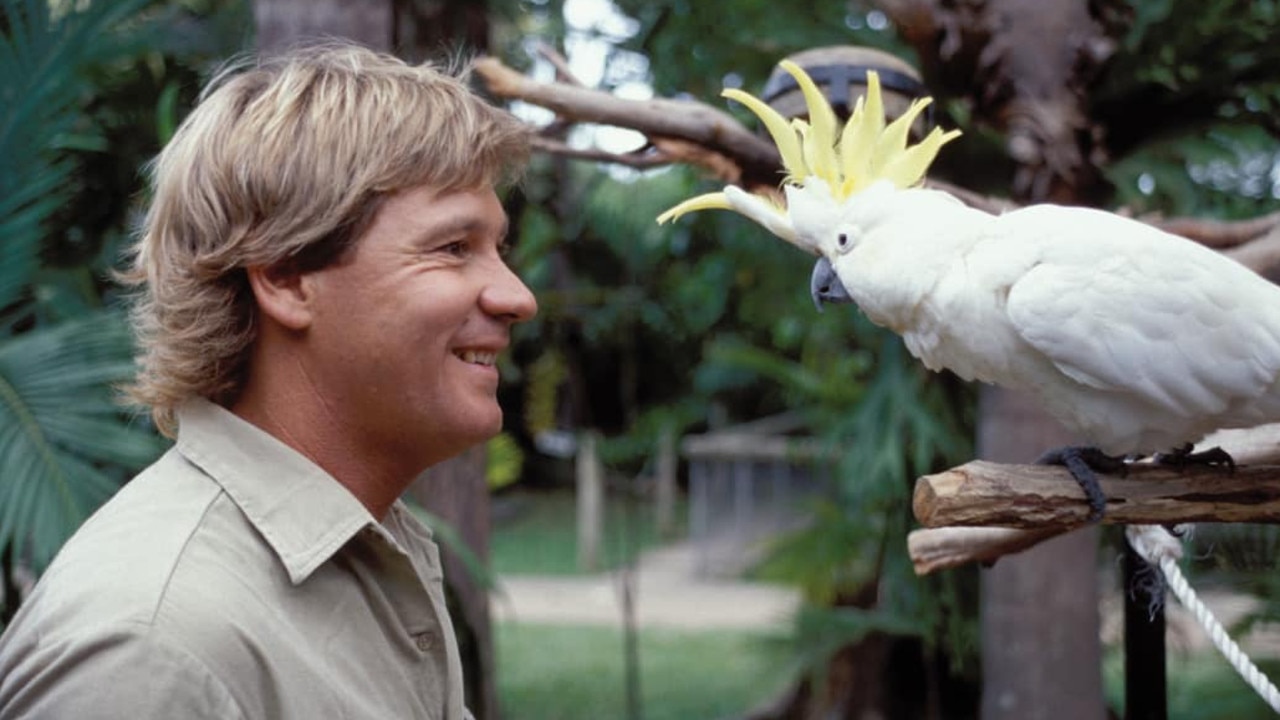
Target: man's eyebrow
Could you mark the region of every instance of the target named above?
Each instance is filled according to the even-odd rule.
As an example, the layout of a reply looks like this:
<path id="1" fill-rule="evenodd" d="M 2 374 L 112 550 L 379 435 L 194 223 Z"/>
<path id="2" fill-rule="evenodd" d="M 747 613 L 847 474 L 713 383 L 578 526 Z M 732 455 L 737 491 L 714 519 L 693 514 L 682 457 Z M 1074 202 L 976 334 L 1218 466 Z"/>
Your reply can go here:
<path id="1" fill-rule="evenodd" d="M 487 234 L 493 226 L 491 223 L 476 218 L 456 217 L 422 229 L 419 234 L 420 241 L 427 242 L 450 237 L 473 234 Z M 496 238 L 499 245 L 505 245 L 510 228 L 508 219 L 504 218 L 501 224 L 497 228 Z"/>

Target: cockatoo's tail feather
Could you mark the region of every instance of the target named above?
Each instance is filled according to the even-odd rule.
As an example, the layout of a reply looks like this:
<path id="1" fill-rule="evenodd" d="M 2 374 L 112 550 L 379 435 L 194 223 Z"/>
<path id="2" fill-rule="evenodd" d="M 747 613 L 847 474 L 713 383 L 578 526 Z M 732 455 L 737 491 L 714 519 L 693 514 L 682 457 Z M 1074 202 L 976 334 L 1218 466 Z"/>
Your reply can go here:
<path id="1" fill-rule="evenodd" d="M 778 64 L 796 79 L 808 107 L 808 120 L 794 119 L 790 121 L 760 99 L 738 89 L 725 89 L 721 95 L 741 103 L 759 117 L 778 149 L 786 174 L 782 183 L 807 191 L 829 194 L 837 204 L 882 179 L 903 190 L 920 182 L 942 146 L 960 134 L 958 130 L 946 131 L 935 127 L 920 143 L 908 145 L 909 129 L 932 100 L 927 98 L 916 100 L 903 115 L 886 125 L 880 81 L 876 71 L 867 71 L 867 93 L 858 99 L 849 120 L 841 127 L 834 111 L 822 92 L 802 68 L 787 59 Z M 713 193 L 683 202 L 660 215 L 658 221 L 662 223 L 693 211 L 707 209 L 728 209 L 743 212 L 743 204 L 731 202 L 723 193 Z M 772 230 L 778 227 L 776 221 L 765 225 Z M 744 212 L 759 223 L 760 218 Z M 794 235 L 785 239 L 796 242 Z"/>

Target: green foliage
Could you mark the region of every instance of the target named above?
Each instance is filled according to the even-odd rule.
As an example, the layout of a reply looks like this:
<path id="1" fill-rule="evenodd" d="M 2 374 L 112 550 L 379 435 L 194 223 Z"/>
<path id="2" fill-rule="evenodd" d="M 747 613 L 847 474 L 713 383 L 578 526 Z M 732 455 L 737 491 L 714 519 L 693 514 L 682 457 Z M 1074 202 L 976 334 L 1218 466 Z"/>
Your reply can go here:
<path id="1" fill-rule="evenodd" d="M 1246 523 L 1212 523 L 1196 525 L 1189 537 L 1193 546 L 1185 563 L 1193 585 L 1201 589 L 1205 583 L 1227 587 L 1232 591 L 1255 597 L 1259 602 L 1228 628 L 1232 637 L 1239 639 L 1255 629 L 1280 623 L 1280 576 L 1275 572 L 1280 563 L 1280 528 L 1274 525 Z"/>
<path id="2" fill-rule="evenodd" d="M 502 433 L 488 441 L 486 448 L 486 476 L 488 487 L 492 490 L 500 489 L 518 481 L 521 476 L 524 458 L 524 453 L 510 434 Z"/>
<path id="3" fill-rule="evenodd" d="M 1280 5 L 1275 2 L 1199 2 L 1192 0 L 1129 3 L 1132 20 L 1120 41 L 1119 50 L 1093 95 L 1095 110 L 1107 130 L 1107 141 L 1116 160 L 1105 170 L 1117 189 L 1116 203 L 1144 212 L 1231 218 L 1251 217 L 1280 208 L 1280 185 L 1275 168 L 1280 167 L 1280 66 L 1280 46 L 1273 40 L 1280 31 Z"/>
<path id="4" fill-rule="evenodd" d="M 39 271 L 40 255 L 50 249 L 48 231 L 58 211 L 70 200 L 69 188 L 82 166 L 79 153 L 100 151 L 104 144 L 100 129 L 83 115 L 87 74 L 95 67 L 113 63 L 137 49 L 147 32 L 140 28 L 118 29 L 142 7 L 144 2 L 95 3 L 86 9 L 55 17 L 44 0 L 7 0 L 2 4 L 4 33 L 0 38 L 0 187 L 0 305 L 5 319 L 0 331 L 0 464 L 5 468 L 0 484 L 0 545 L 6 549 L 5 577 L 10 576 L 14 559 L 42 570 L 71 531 L 124 480 L 124 472 L 154 457 L 160 445 L 146 427 L 123 420 L 111 397 L 111 386 L 131 376 L 131 344 L 119 314 L 99 310 L 95 293 L 77 292 L 76 273 Z"/>
<path id="5" fill-rule="evenodd" d="M 0 453 L 5 469 L 0 491 L 0 545 L 15 544 L 20 556 L 29 558 L 37 570 L 47 564 L 67 536 L 126 479 L 127 471 L 151 461 L 162 448 L 158 438 L 144 424 L 122 421 L 110 387 L 132 377 L 129 336 L 119 315 L 97 312 L 0 340 Z"/>
<path id="6" fill-rule="evenodd" d="M 1213 649 L 1184 654 L 1180 653 L 1171 654 L 1167 662 L 1167 717 L 1171 720 L 1265 720 L 1275 717 L 1275 713 Z M 1125 717 L 1124 657 L 1120 647 L 1106 651 L 1103 665 L 1104 693 L 1112 712 L 1118 717 Z M 1259 668 L 1266 677 L 1275 678 L 1280 670 L 1280 660 L 1264 659 L 1259 662 Z"/>
<path id="7" fill-rule="evenodd" d="M 1128 3 L 1132 18 L 1110 70 L 1105 97 L 1150 92 L 1164 104 L 1183 104 L 1193 100 L 1200 105 L 1199 118 L 1219 114 L 1251 114 L 1260 122 L 1276 123 L 1272 111 L 1280 101 L 1280 82 L 1258 69 L 1272 67 L 1280 58 L 1280 50 L 1273 41 L 1280 24 L 1280 6 L 1273 0 L 1254 2 L 1198 2 L 1194 0 L 1146 0 Z M 1184 123 L 1195 119 L 1181 118 Z"/>
<path id="8" fill-rule="evenodd" d="M 801 619 L 799 647 L 806 647 L 805 635 L 822 636 L 832 649 L 857 641 L 870 629 L 898 635 L 902 627 L 911 627 L 931 647 L 947 647 L 955 670 L 972 670 L 977 649 L 975 576 L 963 570 L 927 578 L 916 578 L 905 552 L 907 534 L 911 528 L 910 492 L 914 478 L 971 457 L 972 399 L 969 389 L 944 376 L 930 374 L 909 358 L 897 338 L 861 320 L 851 341 L 862 347 L 876 347 L 872 372 L 849 376 L 845 381 L 861 390 L 853 397 L 819 387 L 805 404 L 838 459 L 832 499 L 818 507 L 813 524 L 778 541 L 760 574 L 799 585 L 816 607 L 838 607 L 838 613 Z M 870 587 L 877 587 L 878 601 L 864 609 L 849 606 Z M 807 654 L 814 670 L 823 666 L 826 654 Z M 813 629 L 824 617 L 834 619 L 826 628 Z"/>
<path id="9" fill-rule="evenodd" d="M 478 585 L 486 591 L 497 591 L 496 575 L 483 560 L 472 549 L 468 542 L 452 524 L 427 510 L 411 498 L 405 497 L 405 505 L 416 519 L 431 530 L 434 538 L 443 547 L 454 553 L 462 563 L 463 567 Z"/>
<path id="10" fill-rule="evenodd" d="M 617 6 L 640 22 L 639 33 L 625 44 L 651 58 L 655 87 L 660 94 L 671 96 L 685 93 L 704 99 L 718 97 L 728 76 L 750 88 L 762 86 L 777 60 L 799 50 L 827 45 L 856 44 L 884 47 L 894 44 L 893 30 L 879 31 L 867 26 L 859 3 L 779 3 L 766 0 L 738 0 L 730 4 L 697 2 L 693 0 L 614 0 Z"/>
<path id="11" fill-rule="evenodd" d="M 194 68 L 173 60 L 174 43 L 202 34 L 200 28 L 179 23 L 198 2 L 165 4 L 152 0 L 56 4 L 43 0 L 0 0 L 0 235 L 0 467 L 0 554 L 6 586 L 17 564 L 40 572 L 74 529 L 127 478 L 165 447 L 146 420 L 122 411 L 114 389 L 133 377 L 132 343 L 109 276 L 125 236 L 129 203 L 141 187 L 140 167 L 159 147 L 158 131 L 172 132 L 180 104 L 193 93 Z M 0 623 L 13 611 L 16 595 L 7 592 Z"/>
<path id="12" fill-rule="evenodd" d="M 1280 185 L 1276 169 L 1280 164 L 1280 136 L 1270 134 L 1260 126 L 1224 122 L 1189 129 L 1181 133 L 1148 141 L 1108 168 L 1108 177 L 1117 187 L 1116 203 L 1138 211 L 1232 219 L 1254 217 L 1280 208 Z"/>
<path id="13" fill-rule="evenodd" d="M 857 642 L 873 633 L 882 633 L 910 637 L 920 636 L 925 629 L 916 624 L 911 617 L 892 608 L 858 609 L 854 608 L 812 604 L 804 607 L 796 618 L 797 632 L 796 647 L 800 649 L 801 660 L 806 668 L 821 668 L 841 649 Z"/>
<path id="14" fill-rule="evenodd" d="M 141 0 L 113 3 L 96 3 L 83 13 L 74 13 L 55 20 L 46 0 L 6 0 L 1 8 L 5 32 L 0 47 L 0 157 L 5 158 L 0 173 L 0 265 L 0 308 L 12 307 L 30 287 L 46 222 L 68 199 L 65 189 L 77 168 L 68 149 L 100 149 L 103 137 L 79 114 L 85 73 L 95 64 L 113 62 L 128 51 L 135 40 L 134 36 L 107 31 L 140 8 Z"/>

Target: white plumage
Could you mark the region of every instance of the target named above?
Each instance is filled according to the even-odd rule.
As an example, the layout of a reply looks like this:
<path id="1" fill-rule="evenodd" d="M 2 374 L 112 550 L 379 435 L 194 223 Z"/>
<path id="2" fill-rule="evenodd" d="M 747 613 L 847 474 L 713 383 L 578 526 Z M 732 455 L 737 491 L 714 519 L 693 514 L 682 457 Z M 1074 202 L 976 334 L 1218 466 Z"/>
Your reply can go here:
<path id="1" fill-rule="evenodd" d="M 962 377 L 1028 391 L 1039 397 L 1047 411 L 1087 442 L 1113 454 L 1148 453 L 1174 448 L 1220 428 L 1251 426 L 1280 418 L 1280 289 L 1241 265 L 1199 245 L 1130 219 L 1095 210 L 1041 204 L 996 216 L 965 206 L 943 192 L 883 185 L 848 200 L 827 221 L 797 223 L 798 240 L 818 249 L 830 262 L 846 292 L 872 320 L 901 334 L 910 352 L 932 369 L 948 368 Z"/>

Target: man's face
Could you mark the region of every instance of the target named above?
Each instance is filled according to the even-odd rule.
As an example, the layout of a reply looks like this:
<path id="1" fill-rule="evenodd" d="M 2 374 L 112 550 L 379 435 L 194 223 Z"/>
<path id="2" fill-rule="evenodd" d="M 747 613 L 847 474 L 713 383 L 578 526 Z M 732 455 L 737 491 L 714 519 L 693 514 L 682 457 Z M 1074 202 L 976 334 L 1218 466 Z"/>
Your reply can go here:
<path id="1" fill-rule="evenodd" d="M 499 381 L 495 358 L 509 343 L 509 327 L 536 314 L 536 301 L 526 286 L 511 272 L 500 255 L 508 226 L 505 212 L 491 188 L 443 193 L 421 186 L 387 198 L 349 256 L 307 278 L 315 292 L 313 321 L 308 330 L 313 351 L 309 384 L 320 392 L 330 415 L 358 440 L 357 449 L 377 453 L 394 453 L 421 469 L 491 437 L 501 430 L 502 413 L 495 396 Z"/>

